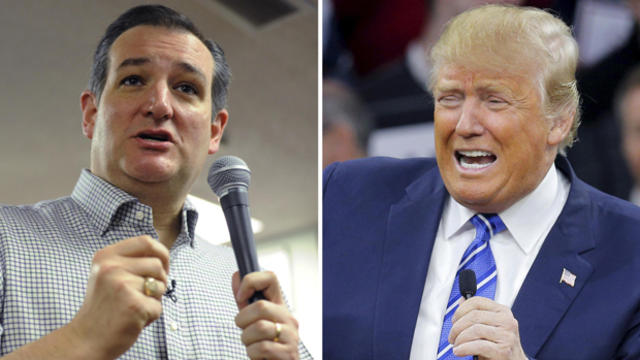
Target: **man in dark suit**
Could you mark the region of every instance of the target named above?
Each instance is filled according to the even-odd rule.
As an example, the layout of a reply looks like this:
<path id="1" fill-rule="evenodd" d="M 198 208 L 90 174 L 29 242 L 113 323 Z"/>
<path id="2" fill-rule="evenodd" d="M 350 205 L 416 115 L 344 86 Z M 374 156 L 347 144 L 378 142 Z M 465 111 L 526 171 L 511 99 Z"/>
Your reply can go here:
<path id="1" fill-rule="evenodd" d="M 640 283 L 640 210 L 627 203 L 599 192 L 576 178 L 562 152 L 572 143 L 579 123 L 579 97 L 574 79 L 579 49 L 564 22 L 539 9 L 489 5 L 460 14 L 450 23 L 432 51 L 435 133 L 436 159 L 365 159 L 328 166 L 324 173 L 323 256 L 324 359 L 452 359 L 477 355 L 482 359 L 636 359 L 640 357 L 639 307 Z M 477 295 L 464 301 L 458 288 L 459 271 L 473 269 L 477 277 Z"/>

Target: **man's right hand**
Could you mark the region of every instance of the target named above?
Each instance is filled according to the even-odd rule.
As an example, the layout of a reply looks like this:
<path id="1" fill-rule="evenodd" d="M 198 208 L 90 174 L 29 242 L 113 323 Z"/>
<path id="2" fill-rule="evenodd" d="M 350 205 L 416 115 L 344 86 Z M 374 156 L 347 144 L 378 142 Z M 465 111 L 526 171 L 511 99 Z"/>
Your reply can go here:
<path id="1" fill-rule="evenodd" d="M 95 253 L 83 305 L 68 326 L 72 332 L 87 344 L 93 354 L 99 354 L 98 358 L 114 359 L 124 353 L 134 344 L 143 328 L 160 317 L 162 310 L 161 298 L 166 289 L 167 277 L 169 269 L 169 253 L 166 247 L 147 235 L 127 239 L 106 247 Z M 154 278 L 158 286 L 158 290 L 148 296 L 144 292 L 145 279 L 149 277 Z"/>
<path id="2" fill-rule="evenodd" d="M 126 239 L 102 249 L 94 254 L 91 271 L 83 304 L 71 322 L 41 338 L 18 349 L 2 358 L 7 360 L 40 359 L 75 359 L 90 360 L 115 359 L 124 353 L 134 344 L 143 328 L 158 318 L 162 311 L 161 299 L 166 289 L 167 276 L 169 268 L 169 253 L 166 247 L 149 236 L 141 236 Z M 144 284 L 147 277 L 155 279 L 158 286 L 155 292 L 149 296 L 144 294 Z"/>

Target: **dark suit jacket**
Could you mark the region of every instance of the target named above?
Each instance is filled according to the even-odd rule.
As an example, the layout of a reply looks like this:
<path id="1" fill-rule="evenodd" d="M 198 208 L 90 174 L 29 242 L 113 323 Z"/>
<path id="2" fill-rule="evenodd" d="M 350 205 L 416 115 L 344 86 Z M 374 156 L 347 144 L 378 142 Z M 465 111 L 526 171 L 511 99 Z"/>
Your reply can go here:
<path id="1" fill-rule="evenodd" d="M 324 359 L 408 359 L 432 249 L 444 202 L 448 196 L 434 159 L 401 160 L 385 158 L 372 158 L 331 165 L 324 172 L 323 245 L 323 325 Z M 513 304 L 512 311 L 518 321 L 523 348 L 530 357 L 542 359 L 640 359 L 640 208 L 600 192 L 577 179 L 565 158 L 559 157 L 555 163 L 572 184 L 568 200 L 540 250 Z M 564 267 L 577 276 L 574 288 L 559 281 Z"/>

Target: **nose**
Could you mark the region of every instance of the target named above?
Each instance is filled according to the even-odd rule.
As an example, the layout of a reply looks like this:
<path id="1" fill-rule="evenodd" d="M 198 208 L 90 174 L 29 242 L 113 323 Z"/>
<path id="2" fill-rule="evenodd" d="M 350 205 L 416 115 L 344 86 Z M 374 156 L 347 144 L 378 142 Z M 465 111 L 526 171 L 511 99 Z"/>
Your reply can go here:
<path id="1" fill-rule="evenodd" d="M 143 109 L 144 115 L 152 118 L 157 121 L 164 121 L 173 118 L 173 107 L 171 101 L 171 93 L 169 88 L 166 84 L 158 82 L 148 90 L 146 102 Z"/>
<path id="2" fill-rule="evenodd" d="M 477 99 L 467 98 L 462 106 L 462 111 L 458 120 L 455 130 L 457 134 L 463 137 L 469 137 L 478 136 L 482 134 L 484 130 L 481 120 L 480 109 L 481 104 Z"/>

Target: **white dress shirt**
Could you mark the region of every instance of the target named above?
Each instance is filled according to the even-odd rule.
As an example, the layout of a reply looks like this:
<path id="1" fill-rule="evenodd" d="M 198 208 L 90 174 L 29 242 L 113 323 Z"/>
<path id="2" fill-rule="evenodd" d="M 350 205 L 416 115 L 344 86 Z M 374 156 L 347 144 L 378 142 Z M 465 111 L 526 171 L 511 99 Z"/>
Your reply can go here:
<path id="1" fill-rule="evenodd" d="M 490 239 L 490 246 L 496 262 L 497 272 L 496 302 L 511 307 L 522 284 L 546 237 L 559 215 L 567 199 L 570 187 L 569 181 L 552 165 L 543 180 L 536 189 L 503 212 L 499 214 L 507 229 Z M 457 268 L 464 252 L 475 237 L 475 229 L 469 220 L 476 214 L 450 197 L 445 203 L 432 252 L 411 349 L 410 360 L 436 359 L 442 324 Z"/>

